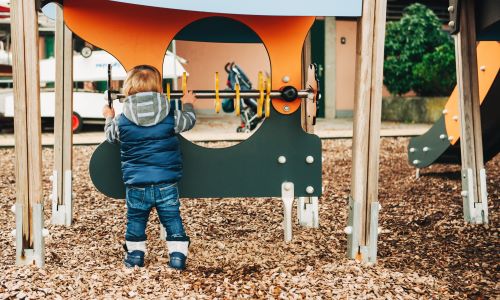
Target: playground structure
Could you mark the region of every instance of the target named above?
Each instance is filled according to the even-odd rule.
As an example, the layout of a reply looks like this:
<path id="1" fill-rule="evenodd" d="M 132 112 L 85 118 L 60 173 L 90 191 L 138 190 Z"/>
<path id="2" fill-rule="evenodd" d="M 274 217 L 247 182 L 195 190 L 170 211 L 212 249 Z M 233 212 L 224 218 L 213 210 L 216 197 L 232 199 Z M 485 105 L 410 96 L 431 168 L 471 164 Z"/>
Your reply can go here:
<path id="1" fill-rule="evenodd" d="M 72 225 L 71 155 L 71 90 L 72 32 L 114 55 L 126 69 L 141 64 L 150 64 L 160 69 L 167 45 L 178 33 L 190 28 L 190 24 L 199 24 L 191 30 L 202 27 L 198 21 L 231 19 L 247 26 L 257 35 L 268 50 L 272 69 L 271 77 L 264 92 L 262 88 L 257 91 L 260 98 L 265 93 L 268 99 L 267 118 L 258 131 L 248 140 L 236 146 L 223 149 L 208 149 L 197 146 L 181 137 L 183 155 L 185 159 L 184 178 L 180 185 L 181 197 L 282 197 L 284 205 L 285 225 L 285 240 L 291 240 L 291 209 L 294 198 L 298 196 L 298 213 L 301 224 L 313 227 L 318 225 L 318 198 L 321 194 L 321 141 L 312 134 L 316 105 L 311 97 L 311 89 L 302 89 L 307 62 L 301 56 L 309 50 L 302 45 L 316 15 L 341 16 L 359 16 L 356 76 L 357 80 L 354 122 L 352 180 L 348 226 L 348 257 L 375 263 L 377 251 L 379 202 L 378 197 L 378 176 L 383 57 L 386 8 L 386 1 L 312 1 L 310 13 L 298 2 L 285 8 L 271 7 L 272 14 L 259 11 L 246 15 L 216 7 L 210 8 L 188 9 L 195 1 L 178 8 L 181 2 L 166 8 L 161 6 L 161 1 L 141 1 L 142 5 L 119 3 L 131 1 L 92 0 L 88 1 L 66 0 L 62 11 L 58 9 L 56 46 L 57 74 L 56 144 L 55 149 L 56 169 L 53 176 L 52 219 L 53 224 Z M 18 264 L 31 264 L 44 265 L 43 210 L 41 184 L 41 151 L 39 99 L 36 8 L 34 0 L 17 0 L 12 4 L 12 17 L 16 106 L 16 259 Z M 458 34 L 457 46 L 461 102 L 468 104 L 462 112 L 463 136 L 476 136 L 472 132 L 481 132 L 478 108 L 477 78 L 473 76 L 475 52 L 475 30 L 464 30 Z M 94 153 L 90 167 L 93 181 L 105 194 L 119 198 L 123 196 L 123 185 L 120 184 L 118 145 L 103 143 Z M 474 1 L 468 0 L 451 10 L 461 10 L 461 28 L 469 28 L 466 24 L 474 24 Z M 238 171 L 230 164 L 239 157 L 245 157 L 244 162 L 252 173 L 245 175 L 258 180 L 249 185 L 235 175 Z M 482 150 L 476 138 L 475 144 L 462 146 L 466 154 L 471 157 L 466 163 L 477 162 L 478 152 L 482 158 Z M 484 195 L 485 188 L 479 187 L 479 172 L 472 172 L 473 192 Z M 285 99 L 279 89 L 291 85 L 297 93 L 296 99 Z M 232 174 L 223 178 L 231 180 L 221 187 L 222 174 Z M 485 198 L 477 197 L 480 204 L 486 205 Z M 224 96 L 237 97 L 238 91 Z M 249 9 L 248 3 L 238 7 Z M 105 169 L 110 171 L 99 179 Z M 100 163 L 111 167 L 103 169 Z M 260 6 L 268 9 L 272 4 Z"/>

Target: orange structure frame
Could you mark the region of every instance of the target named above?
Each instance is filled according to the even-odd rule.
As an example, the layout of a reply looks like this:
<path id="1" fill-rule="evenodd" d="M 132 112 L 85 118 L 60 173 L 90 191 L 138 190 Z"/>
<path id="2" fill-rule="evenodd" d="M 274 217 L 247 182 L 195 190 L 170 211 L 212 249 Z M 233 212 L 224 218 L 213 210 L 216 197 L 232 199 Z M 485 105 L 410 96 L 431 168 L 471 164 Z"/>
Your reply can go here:
<path id="1" fill-rule="evenodd" d="M 89 42 L 107 51 L 116 57 L 127 70 L 137 65 L 148 64 L 162 70 L 163 60 L 168 46 L 178 32 L 191 23 L 209 17 L 225 17 L 243 23 L 255 32 L 260 38 L 267 50 L 270 58 L 271 68 L 271 81 L 275 85 L 282 82 L 282 78 L 286 77 L 290 80 L 285 85 L 291 85 L 299 89 L 302 84 L 302 51 L 304 40 L 314 21 L 315 17 L 300 17 L 233 15 L 208 13 L 157 8 L 115 2 L 103 0 L 64 0 L 64 16 L 66 24 L 73 32 Z M 273 107 L 282 114 L 290 114 L 298 110 L 301 104 L 300 98 L 290 103 L 280 99 L 273 99 Z"/>

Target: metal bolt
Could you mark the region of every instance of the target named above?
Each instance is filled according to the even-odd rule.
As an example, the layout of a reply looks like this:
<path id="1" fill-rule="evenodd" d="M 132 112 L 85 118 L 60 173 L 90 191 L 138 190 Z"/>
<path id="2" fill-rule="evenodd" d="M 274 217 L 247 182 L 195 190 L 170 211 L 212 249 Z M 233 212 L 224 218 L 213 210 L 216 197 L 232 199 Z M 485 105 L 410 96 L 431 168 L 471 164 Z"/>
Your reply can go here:
<path id="1" fill-rule="evenodd" d="M 306 161 L 308 164 L 312 164 L 314 161 L 314 157 L 312 156 L 308 156 L 306 157 Z"/>
<path id="2" fill-rule="evenodd" d="M 468 195 L 468 191 L 465 191 L 465 190 L 461 192 L 461 196 L 463 197 L 467 197 Z"/>
<path id="3" fill-rule="evenodd" d="M 286 75 L 282 77 L 282 82 L 284 83 L 288 83 L 290 81 L 290 77 Z"/>
<path id="4" fill-rule="evenodd" d="M 284 156 L 279 156 L 278 158 L 278 162 L 281 164 L 285 164 L 286 162 L 286 157 Z"/>
<path id="5" fill-rule="evenodd" d="M 344 228 L 344 232 L 348 235 L 352 234 L 353 229 L 352 226 L 348 226 Z"/>
<path id="6" fill-rule="evenodd" d="M 409 151 L 411 152 L 409 153 L 413 153 L 417 150 L 416 149 L 412 147 L 412 149 L 411 147 Z"/>
<path id="7" fill-rule="evenodd" d="M 415 165 L 419 164 L 421 162 L 418 160 L 414 160 L 413 163 Z"/>
<path id="8" fill-rule="evenodd" d="M 451 21 L 448 23 L 449 27 L 453 27 L 451 28 L 455 27 L 455 22 L 453 21 Z"/>
<path id="9" fill-rule="evenodd" d="M 446 115 L 448 112 L 448 111 L 449 110 L 445 109 L 441 112 Z"/>
<path id="10" fill-rule="evenodd" d="M 426 147 L 423 148 L 423 152 L 427 152 L 431 149 L 430 148 L 426 146 Z"/>
<path id="11" fill-rule="evenodd" d="M 288 105 L 285 105 L 283 108 L 285 112 L 288 112 L 290 109 Z"/>
<path id="12" fill-rule="evenodd" d="M 456 115 L 454 115 L 453 118 L 454 121 L 458 121 L 458 116 Z"/>
<path id="13" fill-rule="evenodd" d="M 486 69 L 486 65 L 485 67 L 484 65 L 480 67 L 480 70 L 484 72 Z"/>
<path id="14" fill-rule="evenodd" d="M 309 195 L 310 194 L 314 193 L 314 188 L 312 186 L 308 186 L 306 189 L 306 191 Z"/>
<path id="15" fill-rule="evenodd" d="M 448 12 L 450 12 L 450 13 L 454 11 L 454 6 L 449 6 L 448 8 Z"/>
<path id="16" fill-rule="evenodd" d="M 451 141 L 455 138 L 453 136 L 449 136 L 448 139 L 450 141 Z"/>
<path id="17" fill-rule="evenodd" d="M 446 136 L 445 134 L 441 134 L 440 137 L 441 140 L 443 140 L 447 137 Z"/>
<path id="18" fill-rule="evenodd" d="M 292 184 L 290 182 L 286 182 L 288 183 L 285 183 L 284 188 L 286 191 L 290 191 L 292 188 Z"/>

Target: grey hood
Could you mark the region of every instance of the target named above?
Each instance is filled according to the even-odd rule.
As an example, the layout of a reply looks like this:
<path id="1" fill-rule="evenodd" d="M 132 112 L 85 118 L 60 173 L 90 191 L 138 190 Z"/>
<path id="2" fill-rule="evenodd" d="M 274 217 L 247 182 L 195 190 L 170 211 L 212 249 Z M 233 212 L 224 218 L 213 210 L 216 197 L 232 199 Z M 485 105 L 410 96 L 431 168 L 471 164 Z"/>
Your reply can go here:
<path id="1" fill-rule="evenodd" d="M 124 100 L 123 113 L 127 119 L 139 126 L 153 126 L 164 120 L 167 116 L 170 110 L 170 103 L 163 94 L 155 92 L 143 92 L 128 97 Z"/>

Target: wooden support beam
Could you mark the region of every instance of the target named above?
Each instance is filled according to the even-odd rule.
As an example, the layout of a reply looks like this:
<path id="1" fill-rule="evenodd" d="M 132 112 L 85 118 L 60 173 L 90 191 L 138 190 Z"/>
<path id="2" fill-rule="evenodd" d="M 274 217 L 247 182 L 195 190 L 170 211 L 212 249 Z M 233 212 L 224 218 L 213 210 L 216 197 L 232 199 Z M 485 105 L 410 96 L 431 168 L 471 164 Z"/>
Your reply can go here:
<path id="1" fill-rule="evenodd" d="M 348 257 L 358 259 L 365 262 L 376 262 L 378 230 L 378 213 L 379 209 L 378 196 L 379 154 L 381 115 L 383 69 L 386 12 L 387 0 L 374 0 L 372 1 L 363 1 L 363 7 L 362 16 L 358 22 L 357 45 L 356 90 L 354 113 L 353 157 L 351 189 L 351 195 L 349 203 L 349 218 L 346 230 L 348 237 Z"/>
<path id="2" fill-rule="evenodd" d="M 299 197 L 297 201 L 297 218 L 300 225 L 309 228 L 319 228 L 319 201 L 318 197 Z M 312 53 L 311 34 L 309 33 L 306 38 L 303 46 L 302 59 L 302 82 L 303 88 L 307 88 L 307 83 L 309 70 L 309 66 L 312 62 Z M 310 134 L 314 134 L 314 128 L 313 119 L 307 117 L 310 110 L 313 109 L 310 99 L 304 98 L 301 103 L 301 123 L 304 130 Z"/>
<path id="3" fill-rule="evenodd" d="M 325 17 L 325 86 L 321 87 L 324 98 L 321 100 L 325 102 L 325 119 L 332 119 L 336 117 L 336 73 L 337 69 L 336 58 L 336 17 Z"/>
<path id="4" fill-rule="evenodd" d="M 72 137 L 73 89 L 73 40 L 72 33 L 64 23 L 63 10 L 58 5 L 56 11 L 56 30 L 55 45 L 56 67 L 55 95 L 56 103 L 55 107 L 54 130 L 55 141 L 54 146 L 54 168 L 52 179 L 53 183 L 52 200 L 52 223 L 59 225 L 71 225 L 72 221 Z"/>
<path id="5" fill-rule="evenodd" d="M 462 0 L 460 7 L 460 31 L 455 38 L 456 52 L 457 79 L 459 90 L 459 98 L 461 133 L 460 145 L 461 145 L 463 199 L 464 211 L 464 217 L 467 222 L 476 223 L 488 223 L 488 217 L 486 179 L 486 173 L 484 168 L 481 123 L 479 93 L 479 87 L 477 61 L 476 38 L 475 13 L 475 5 L 473 0 Z"/>
<path id="6" fill-rule="evenodd" d="M 34 263 L 40 266 L 44 266 L 44 249 L 42 232 L 43 228 L 42 164 L 41 149 L 41 130 L 38 43 L 38 17 L 36 9 L 35 0 L 17 0 L 11 2 L 11 16 L 12 38 L 15 119 L 16 165 L 16 263 L 21 265 Z"/>

